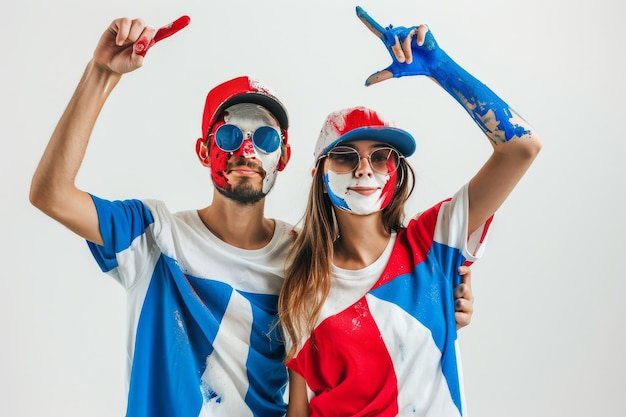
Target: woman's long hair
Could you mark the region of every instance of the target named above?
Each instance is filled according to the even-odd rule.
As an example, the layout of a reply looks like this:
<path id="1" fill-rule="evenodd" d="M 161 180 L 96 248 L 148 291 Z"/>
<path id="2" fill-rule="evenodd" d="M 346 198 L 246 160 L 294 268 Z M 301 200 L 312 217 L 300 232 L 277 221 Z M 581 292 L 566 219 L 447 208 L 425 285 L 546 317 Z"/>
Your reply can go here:
<path id="1" fill-rule="evenodd" d="M 291 342 L 285 360 L 291 359 L 313 329 L 330 290 L 334 243 L 338 236 L 338 228 L 333 206 L 325 190 L 324 179 L 323 159 L 319 159 L 317 163 L 301 230 L 289 254 L 285 278 L 279 297 L 278 307 L 279 319 Z M 397 231 L 404 227 L 404 206 L 414 188 L 414 172 L 404 158 L 399 158 L 394 195 L 389 205 L 383 210 L 382 221 L 387 232 Z"/>

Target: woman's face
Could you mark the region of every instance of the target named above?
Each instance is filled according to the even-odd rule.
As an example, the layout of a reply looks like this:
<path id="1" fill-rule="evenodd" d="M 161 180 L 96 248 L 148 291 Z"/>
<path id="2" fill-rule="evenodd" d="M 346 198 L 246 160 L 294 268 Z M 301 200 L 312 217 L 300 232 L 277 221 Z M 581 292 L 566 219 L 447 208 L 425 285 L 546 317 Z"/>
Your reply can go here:
<path id="1" fill-rule="evenodd" d="M 330 200 L 335 207 L 358 215 L 366 215 L 381 211 L 391 202 L 395 188 L 397 168 L 397 161 L 394 157 L 395 153 L 390 154 L 386 151 L 389 147 L 386 143 L 367 140 L 360 140 L 344 143 L 330 151 L 324 159 L 324 181 Z M 354 160 L 355 156 L 358 161 L 355 168 L 348 173 L 342 165 L 346 165 L 346 160 Z M 384 161 L 389 168 L 386 173 L 381 172 L 380 166 L 383 156 L 391 155 L 389 160 Z M 385 152 L 372 153 L 385 147 Z M 370 158 L 378 169 L 373 169 Z M 354 150 L 358 155 L 354 154 Z"/>

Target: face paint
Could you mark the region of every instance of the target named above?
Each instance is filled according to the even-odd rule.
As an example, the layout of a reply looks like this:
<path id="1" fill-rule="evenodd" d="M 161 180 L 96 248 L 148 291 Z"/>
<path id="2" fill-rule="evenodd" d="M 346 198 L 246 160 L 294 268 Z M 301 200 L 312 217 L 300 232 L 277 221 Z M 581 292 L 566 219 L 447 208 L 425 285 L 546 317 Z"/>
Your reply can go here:
<path id="1" fill-rule="evenodd" d="M 210 135 L 210 158 L 211 174 L 214 184 L 220 193 L 243 203 L 255 203 L 264 197 L 271 189 L 275 182 L 281 155 L 281 147 L 271 153 L 265 153 L 256 149 L 250 138 L 244 140 L 240 148 L 233 152 L 226 152 L 220 149 L 215 143 L 215 137 Z M 231 107 L 226 110 L 223 123 L 237 125 L 243 132 L 253 132 L 261 126 L 270 126 L 280 131 L 278 124 L 272 115 L 264 108 L 254 104 L 242 103 Z M 255 185 L 260 177 L 262 179 L 260 187 Z M 213 130 L 214 131 L 219 127 L 218 123 Z"/>
<path id="2" fill-rule="evenodd" d="M 371 177 L 366 176 L 359 178 L 355 177 L 352 173 L 338 174 L 328 170 L 324 176 L 324 180 L 329 197 L 333 205 L 338 208 L 359 215 L 366 215 L 381 211 L 390 203 L 393 197 L 393 193 L 396 179 L 396 172 L 390 175 L 381 174 L 374 172 Z M 362 192 L 356 190 L 361 188 Z"/>

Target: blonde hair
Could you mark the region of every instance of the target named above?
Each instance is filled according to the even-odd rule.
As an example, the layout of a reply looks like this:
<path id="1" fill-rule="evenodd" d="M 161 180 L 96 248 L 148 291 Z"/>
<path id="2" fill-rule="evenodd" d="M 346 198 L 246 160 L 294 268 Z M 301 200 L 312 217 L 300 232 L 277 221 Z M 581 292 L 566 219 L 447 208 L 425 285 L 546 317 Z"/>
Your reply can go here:
<path id="1" fill-rule="evenodd" d="M 325 190 L 324 179 L 323 161 L 318 160 L 315 171 L 312 187 L 310 191 L 301 229 L 289 253 L 285 279 L 279 296 L 278 307 L 278 316 L 286 337 L 290 338 L 286 360 L 292 358 L 314 328 L 331 287 L 331 273 L 334 243 L 338 236 L 338 227 L 334 212 L 334 208 Z M 394 196 L 391 202 L 383 211 L 382 220 L 385 228 L 388 232 L 397 231 L 404 227 L 404 206 L 414 188 L 414 171 L 402 157 L 399 162 Z"/>

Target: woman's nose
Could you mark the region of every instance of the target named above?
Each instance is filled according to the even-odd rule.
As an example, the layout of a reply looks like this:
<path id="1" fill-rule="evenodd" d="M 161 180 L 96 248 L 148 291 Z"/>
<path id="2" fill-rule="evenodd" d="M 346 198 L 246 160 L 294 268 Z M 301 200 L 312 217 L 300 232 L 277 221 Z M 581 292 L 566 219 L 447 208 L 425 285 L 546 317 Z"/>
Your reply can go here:
<path id="1" fill-rule="evenodd" d="M 360 156 L 359 164 L 358 165 L 356 170 L 355 171 L 355 176 L 359 177 L 366 176 L 371 176 L 373 173 L 372 168 L 369 161 L 369 158 Z"/>

